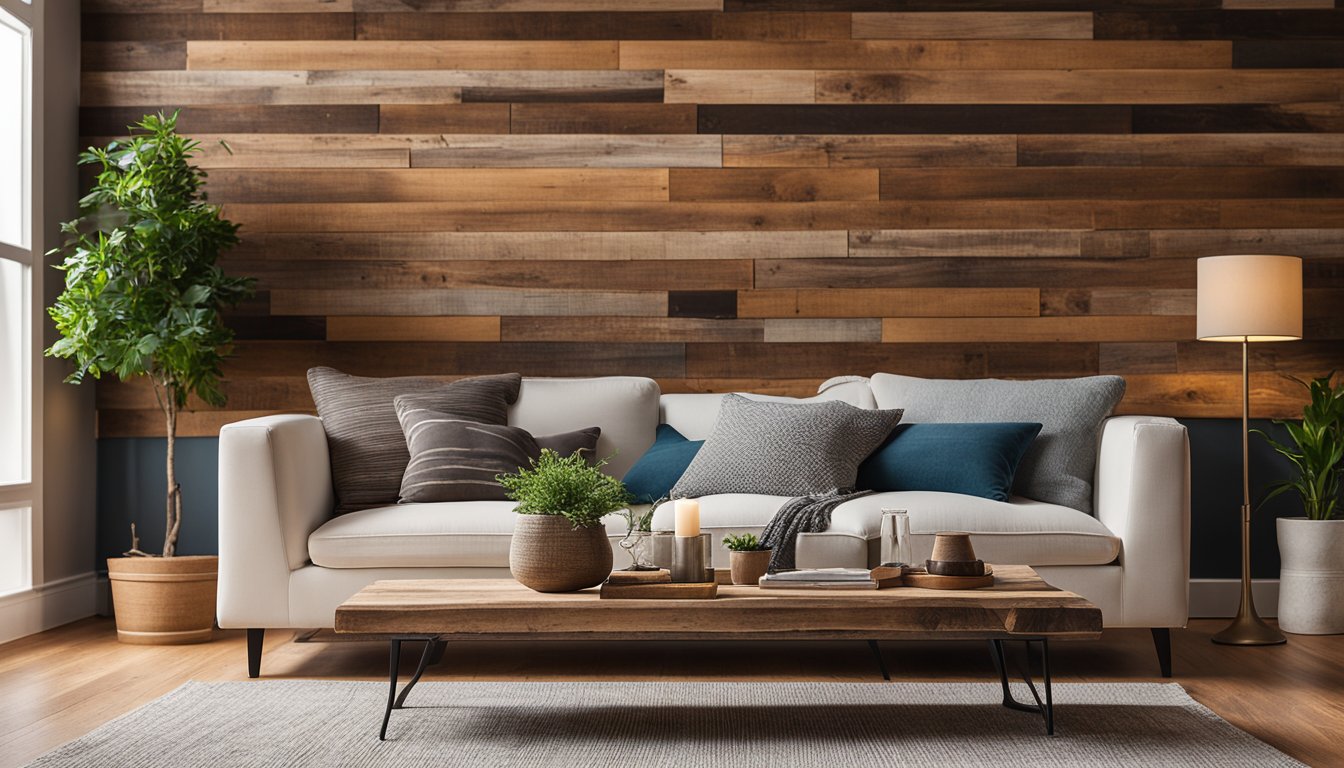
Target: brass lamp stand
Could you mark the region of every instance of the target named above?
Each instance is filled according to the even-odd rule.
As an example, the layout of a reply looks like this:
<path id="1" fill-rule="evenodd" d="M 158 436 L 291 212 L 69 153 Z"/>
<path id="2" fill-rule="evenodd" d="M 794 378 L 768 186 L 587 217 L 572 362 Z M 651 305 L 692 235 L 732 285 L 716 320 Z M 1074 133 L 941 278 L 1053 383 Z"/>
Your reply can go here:
<path id="1" fill-rule="evenodd" d="M 1298 340 L 1302 335 L 1302 260 L 1296 257 L 1269 255 L 1228 255 L 1198 259 L 1197 318 L 1197 337 L 1203 341 L 1240 342 L 1242 346 L 1242 474 L 1241 539 L 1241 592 L 1238 612 L 1230 625 L 1212 637 L 1214 643 L 1247 646 L 1283 644 L 1287 641 L 1283 635 L 1260 618 L 1254 604 L 1250 561 L 1251 507 L 1249 468 L 1249 344 L 1253 342 Z"/>

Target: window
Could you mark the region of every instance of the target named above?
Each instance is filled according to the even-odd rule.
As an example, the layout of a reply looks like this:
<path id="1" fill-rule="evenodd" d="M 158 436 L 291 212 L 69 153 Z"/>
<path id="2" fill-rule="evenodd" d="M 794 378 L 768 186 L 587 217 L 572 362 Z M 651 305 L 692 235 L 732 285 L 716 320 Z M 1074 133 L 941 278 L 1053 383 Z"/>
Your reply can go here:
<path id="1" fill-rule="evenodd" d="M 32 241 L 33 202 L 32 157 L 32 86 L 33 36 L 29 22 L 33 8 L 16 0 L 0 0 L 0 595 L 30 588 L 33 580 L 33 511 L 34 487 L 32 483 L 33 439 L 34 312 L 32 268 L 41 262 L 34 259 Z"/>

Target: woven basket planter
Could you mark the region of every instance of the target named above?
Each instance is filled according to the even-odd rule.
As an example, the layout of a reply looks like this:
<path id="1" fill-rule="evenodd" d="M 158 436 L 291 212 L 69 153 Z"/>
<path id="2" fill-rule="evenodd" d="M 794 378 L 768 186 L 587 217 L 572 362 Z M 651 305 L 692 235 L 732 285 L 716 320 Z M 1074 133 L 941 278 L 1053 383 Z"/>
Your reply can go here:
<path id="1" fill-rule="evenodd" d="M 575 529 L 563 515 L 517 515 L 510 548 L 510 567 L 513 577 L 520 583 L 538 592 L 570 592 L 596 586 L 604 581 L 611 572 L 613 564 L 612 548 L 603 525 Z"/>

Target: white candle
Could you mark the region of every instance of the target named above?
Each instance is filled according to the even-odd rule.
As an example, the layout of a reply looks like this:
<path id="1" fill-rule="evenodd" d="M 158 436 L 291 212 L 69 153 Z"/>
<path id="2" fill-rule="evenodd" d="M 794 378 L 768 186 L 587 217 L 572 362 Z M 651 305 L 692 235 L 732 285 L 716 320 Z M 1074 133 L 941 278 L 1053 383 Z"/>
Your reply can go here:
<path id="1" fill-rule="evenodd" d="M 675 536 L 680 537 L 695 537 L 700 535 L 700 510 L 698 501 L 690 499 L 678 499 L 675 503 Z"/>

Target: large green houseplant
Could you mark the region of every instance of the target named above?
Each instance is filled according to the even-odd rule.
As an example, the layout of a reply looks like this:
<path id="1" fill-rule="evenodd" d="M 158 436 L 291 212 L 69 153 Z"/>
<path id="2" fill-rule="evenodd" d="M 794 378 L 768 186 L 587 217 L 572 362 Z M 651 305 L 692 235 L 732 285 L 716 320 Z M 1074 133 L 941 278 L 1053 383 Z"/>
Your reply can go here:
<path id="1" fill-rule="evenodd" d="M 165 525 L 161 559 L 145 557 L 132 526 L 131 557 L 108 560 L 122 639 L 183 642 L 203 638 L 198 625 L 194 631 L 166 628 L 161 615 L 139 624 L 149 629 L 127 629 L 125 620 L 138 606 L 159 613 L 183 609 L 179 597 L 131 593 L 117 577 L 126 570 L 186 574 L 190 585 L 208 581 L 201 574 L 218 566 L 213 558 L 174 558 L 182 520 L 182 491 L 175 474 L 177 419 L 192 395 L 211 405 L 222 405 L 221 364 L 233 335 L 221 320 L 220 308 L 235 304 L 251 292 L 251 280 L 225 275 L 216 262 L 220 253 L 236 243 L 238 226 L 223 218 L 218 207 L 208 203 L 202 189 L 205 173 L 190 163 L 199 143 L 177 133 L 177 115 L 153 114 L 131 127 L 129 139 L 81 152 L 78 163 L 95 168 L 93 187 L 80 201 L 80 216 L 62 226 L 69 237 L 64 246 L 53 251 L 64 256 L 65 288 L 49 311 L 61 338 L 46 351 L 50 356 L 73 359 L 76 368 L 67 380 L 74 383 L 112 373 L 123 380 L 143 376 L 150 380 L 165 421 L 166 445 Z M 152 586 L 157 582 L 142 578 L 133 583 Z"/>
<path id="2" fill-rule="evenodd" d="M 1276 522 L 1282 565 L 1279 600 L 1279 624 L 1284 631 L 1308 634 L 1331 634 L 1344 632 L 1344 511 L 1341 507 L 1341 486 L 1344 479 L 1344 381 L 1333 385 L 1334 372 L 1308 382 L 1293 379 L 1306 388 L 1310 396 L 1300 421 L 1275 421 L 1287 431 L 1291 444 L 1277 440 L 1264 432 L 1259 432 L 1275 451 L 1291 462 L 1291 476 L 1271 486 L 1265 500 L 1290 492 L 1298 495 L 1306 516 L 1279 518 Z"/>

